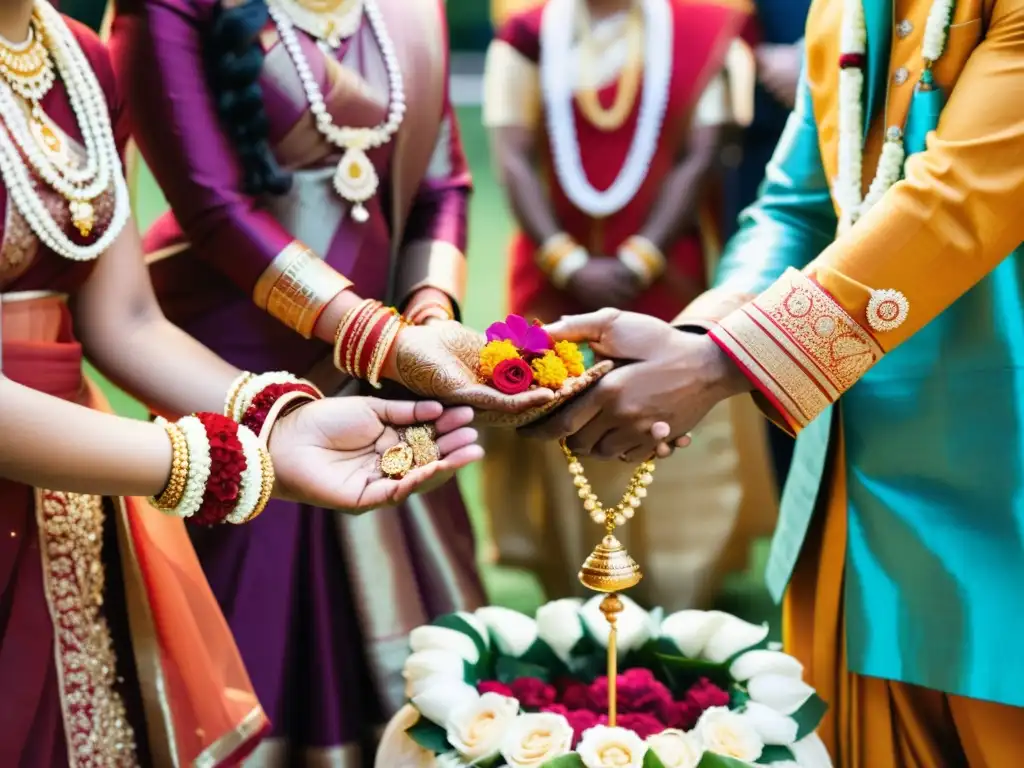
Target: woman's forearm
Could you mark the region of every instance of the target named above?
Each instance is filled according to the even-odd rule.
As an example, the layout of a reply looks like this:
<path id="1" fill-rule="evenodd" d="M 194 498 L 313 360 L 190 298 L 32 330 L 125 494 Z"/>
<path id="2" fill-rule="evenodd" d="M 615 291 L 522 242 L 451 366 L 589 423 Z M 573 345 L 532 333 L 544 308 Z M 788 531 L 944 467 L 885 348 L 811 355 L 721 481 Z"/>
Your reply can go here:
<path id="1" fill-rule="evenodd" d="M 168 482 L 172 460 L 172 447 L 164 429 L 156 424 L 109 415 L 49 396 L 0 377 L 0 477 L 37 487 L 72 492 L 112 495 L 150 496 L 159 494 Z"/>

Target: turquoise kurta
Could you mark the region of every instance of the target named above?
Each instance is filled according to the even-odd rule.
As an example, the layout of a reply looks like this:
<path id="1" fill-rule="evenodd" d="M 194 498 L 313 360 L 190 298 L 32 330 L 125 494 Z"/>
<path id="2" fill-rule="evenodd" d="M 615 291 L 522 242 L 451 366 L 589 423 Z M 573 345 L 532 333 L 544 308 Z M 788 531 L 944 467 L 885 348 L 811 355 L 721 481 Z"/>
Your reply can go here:
<path id="1" fill-rule="evenodd" d="M 767 573 L 772 596 L 781 600 L 826 483 L 826 459 L 833 419 L 841 418 L 845 436 L 849 534 L 845 589 L 848 657 L 852 672 L 925 686 L 960 695 L 1024 707 L 1024 656 L 1015 650 L 1024 632 L 1024 425 L 1024 342 L 1024 267 L 1020 248 L 985 279 L 920 332 L 888 354 L 830 408 L 800 432 Z M 768 171 L 758 202 L 743 215 L 740 231 L 727 247 L 716 281 L 718 288 L 759 294 L 789 267 L 802 269 L 833 241 L 838 221 L 822 163 L 810 92 L 802 81 L 798 102 Z M 885 94 L 892 12 L 889 0 L 864 0 L 868 37 L 866 116 L 877 114 Z"/>

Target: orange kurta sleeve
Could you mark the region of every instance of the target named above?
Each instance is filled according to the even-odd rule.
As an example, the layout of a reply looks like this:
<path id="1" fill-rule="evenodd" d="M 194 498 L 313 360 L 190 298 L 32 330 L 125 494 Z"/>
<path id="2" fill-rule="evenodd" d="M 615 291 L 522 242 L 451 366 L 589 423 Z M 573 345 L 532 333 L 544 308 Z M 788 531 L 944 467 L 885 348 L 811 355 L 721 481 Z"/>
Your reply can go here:
<path id="1" fill-rule="evenodd" d="M 1024 14 L 1024 0 L 997 0 L 984 38 L 970 56 L 925 150 L 909 158 L 904 176 L 872 210 L 800 271 L 791 268 L 761 294 L 725 317 L 710 331 L 714 339 L 746 372 L 774 418 L 797 432 L 854 384 L 869 368 L 932 320 L 990 272 L 1024 240 Z"/>

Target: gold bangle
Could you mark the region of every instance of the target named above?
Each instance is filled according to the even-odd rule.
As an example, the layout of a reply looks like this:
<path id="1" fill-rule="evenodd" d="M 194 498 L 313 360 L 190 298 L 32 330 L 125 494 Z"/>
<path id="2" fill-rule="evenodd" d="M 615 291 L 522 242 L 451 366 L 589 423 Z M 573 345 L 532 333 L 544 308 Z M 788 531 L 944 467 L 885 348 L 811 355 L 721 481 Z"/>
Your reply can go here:
<path id="1" fill-rule="evenodd" d="M 447 304 L 438 300 L 430 300 L 418 304 L 411 309 L 406 311 L 405 315 L 408 322 L 413 325 L 420 325 L 428 319 L 438 318 L 436 319 L 454 320 L 454 314 L 450 303 Z M 441 315 L 432 313 L 431 310 L 435 310 L 440 311 Z"/>
<path id="2" fill-rule="evenodd" d="M 343 316 L 339 324 L 335 334 L 334 345 L 334 366 L 340 370 L 344 370 L 341 358 L 341 346 L 342 340 L 364 306 L 373 301 L 369 299 L 365 299 L 354 307 L 348 310 Z"/>
<path id="3" fill-rule="evenodd" d="M 303 391 L 292 391 L 284 394 L 276 400 L 269 410 L 260 430 L 258 437 L 263 445 L 268 445 L 271 432 L 277 421 L 300 404 L 304 402 L 312 402 L 322 398 Z"/>
<path id="4" fill-rule="evenodd" d="M 641 262 L 648 273 L 650 280 L 654 280 L 662 274 L 668 261 L 660 249 L 649 239 L 639 235 L 635 235 L 628 238 L 620 248 L 633 254 Z"/>
<path id="5" fill-rule="evenodd" d="M 546 274 L 552 272 L 560 261 L 576 249 L 578 245 L 572 237 L 565 233 L 559 233 L 549 238 L 538 249 L 535 256 L 538 267 Z"/>
<path id="6" fill-rule="evenodd" d="M 237 399 L 242 389 L 255 375 L 250 372 L 242 372 L 234 381 L 228 391 L 225 400 L 224 415 L 232 419 Z"/>
<path id="7" fill-rule="evenodd" d="M 178 425 L 159 416 L 155 421 L 162 426 L 170 440 L 172 447 L 172 463 L 168 483 L 160 495 L 151 499 L 154 506 L 163 511 L 171 510 L 177 507 L 180 503 L 184 494 L 188 478 L 190 466 L 188 443 L 182 430 Z"/>
<path id="8" fill-rule="evenodd" d="M 252 512 L 242 523 L 250 522 L 260 515 L 266 508 L 270 500 L 273 490 L 275 482 L 275 472 L 273 466 L 272 460 L 267 449 L 261 446 L 260 449 L 261 471 L 261 491 L 259 499 Z"/>
<path id="9" fill-rule="evenodd" d="M 260 277 L 253 295 L 254 301 L 271 315 L 305 338 L 311 338 L 317 321 L 323 310 L 335 297 L 352 286 L 352 282 L 328 265 L 305 245 L 295 241 L 285 248 L 273 261 Z"/>
<path id="10" fill-rule="evenodd" d="M 376 389 L 380 389 L 380 376 L 387 358 L 399 334 L 406 325 L 406 321 L 397 314 L 389 320 L 389 324 L 385 327 L 372 353 L 367 378 L 368 382 Z"/>

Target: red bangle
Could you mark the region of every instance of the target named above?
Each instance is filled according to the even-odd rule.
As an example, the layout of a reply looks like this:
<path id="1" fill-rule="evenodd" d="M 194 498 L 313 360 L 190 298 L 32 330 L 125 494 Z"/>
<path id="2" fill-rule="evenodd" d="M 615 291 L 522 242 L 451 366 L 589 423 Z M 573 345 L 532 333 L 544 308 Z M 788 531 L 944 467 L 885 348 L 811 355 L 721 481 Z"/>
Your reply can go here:
<path id="1" fill-rule="evenodd" d="M 240 423 L 259 435 L 268 416 L 275 403 L 284 395 L 290 392 L 302 392 L 308 394 L 311 399 L 321 399 L 323 396 L 318 389 L 308 383 L 302 382 L 288 382 L 290 383 L 274 384 L 268 385 L 253 398 Z"/>
<path id="2" fill-rule="evenodd" d="M 361 343 L 358 351 L 359 357 L 356 364 L 355 370 L 359 378 L 366 378 L 369 370 L 374 351 L 379 343 L 385 327 L 394 315 L 394 310 L 386 310 L 382 309 L 375 318 L 371 327 Z"/>
<path id="3" fill-rule="evenodd" d="M 377 309 L 382 306 L 379 301 L 367 300 L 353 311 L 350 321 L 346 317 L 346 323 L 343 327 L 343 332 L 336 345 L 335 354 L 336 367 L 353 376 L 352 368 L 355 363 L 355 347 L 364 330 L 373 317 Z"/>
<path id="4" fill-rule="evenodd" d="M 223 522 L 233 511 L 238 501 L 242 476 L 248 466 L 238 434 L 239 425 L 229 418 L 216 413 L 198 413 L 194 415 L 205 427 L 209 444 L 211 465 L 210 474 L 201 505 L 190 520 L 196 524 L 210 526 Z"/>

